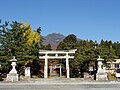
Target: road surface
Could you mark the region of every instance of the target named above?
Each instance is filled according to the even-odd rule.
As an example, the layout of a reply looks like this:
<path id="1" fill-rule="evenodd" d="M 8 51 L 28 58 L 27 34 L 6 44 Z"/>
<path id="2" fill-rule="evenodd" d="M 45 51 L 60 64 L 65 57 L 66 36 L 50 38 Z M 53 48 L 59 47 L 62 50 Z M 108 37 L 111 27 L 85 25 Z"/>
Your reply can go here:
<path id="1" fill-rule="evenodd" d="M 41 84 L 37 83 L 38 84 L 32 83 L 0 83 L 0 90 L 120 90 L 120 84 L 118 83 L 107 83 L 109 84 L 105 83 L 106 84 L 102 83 L 96 84 L 92 83 L 94 84 L 90 83 L 89 85 L 89 83 L 77 84 L 69 84 L 71 83 L 63 84 L 65 83 L 58 84 L 60 83 L 54 84 L 49 84 L 51 83 L 47 84 L 49 83 L 45 84 Z"/>

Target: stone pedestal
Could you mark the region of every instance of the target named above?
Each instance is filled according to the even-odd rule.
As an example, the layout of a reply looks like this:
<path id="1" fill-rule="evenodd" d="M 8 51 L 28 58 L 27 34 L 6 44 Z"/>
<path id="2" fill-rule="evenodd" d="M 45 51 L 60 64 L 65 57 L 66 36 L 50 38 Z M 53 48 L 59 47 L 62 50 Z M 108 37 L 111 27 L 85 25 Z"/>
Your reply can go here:
<path id="1" fill-rule="evenodd" d="M 7 74 L 7 81 L 12 81 L 10 82 L 18 81 L 18 74 Z"/>
<path id="2" fill-rule="evenodd" d="M 12 69 L 9 73 L 8 75 L 7 73 L 7 81 L 13 81 L 11 82 L 18 81 L 18 75 L 16 69 L 15 68 L 17 59 L 16 61 L 15 57 L 12 58 L 14 59 L 9 60 L 13 62 L 12 63 L 11 66 L 12 64 Z"/>
<path id="3" fill-rule="evenodd" d="M 104 67 L 103 69 L 103 63 L 101 62 L 105 59 L 100 58 L 100 55 L 98 59 L 97 58 L 98 64 L 98 70 L 96 76 L 96 80 L 108 80 L 107 76 L 107 72 L 106 74 Z"/>

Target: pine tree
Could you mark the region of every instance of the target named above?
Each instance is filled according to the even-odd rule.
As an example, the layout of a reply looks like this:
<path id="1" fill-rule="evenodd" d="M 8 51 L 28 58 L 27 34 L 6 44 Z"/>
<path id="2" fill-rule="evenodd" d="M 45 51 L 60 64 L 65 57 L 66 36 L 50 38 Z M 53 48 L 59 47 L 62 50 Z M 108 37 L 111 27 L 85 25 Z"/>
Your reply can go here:
<path id="1" fill-rule="evenodd" d="M 32 62 L 34 60 L 38 60 L 38 53 L 40 46 L 40 30 L 38 34 L 38 30 L 37 30 L 33 32 L 32 29 L 29 24 L 19 23 L 17 21 L 13 21 L 15 22 L 12 22 L 12 24 L 10 24 L 7 22 L 5 22 L 5 23 L 1 25 L 0 32 L 0 41 L 1 45 L 4 49 L 3 48 L 2 56 L 0 56 L 0 60 L 5 64 L 7 64 L 10 59 L 14 56 L 15 56 L 18 61 L 17 63 L 19 70 L 22 66 L 24 67 L 28 62 Z M 4 63 L 3 61 L 4 59 Z M 8 28 L 9 27 L 11 28 Z"/>

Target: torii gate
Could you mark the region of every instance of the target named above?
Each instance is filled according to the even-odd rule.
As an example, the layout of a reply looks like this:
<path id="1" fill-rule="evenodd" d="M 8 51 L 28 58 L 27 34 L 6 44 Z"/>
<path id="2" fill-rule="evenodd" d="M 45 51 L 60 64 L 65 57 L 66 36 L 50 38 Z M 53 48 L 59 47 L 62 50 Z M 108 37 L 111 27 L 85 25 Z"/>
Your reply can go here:
<path id="1" fill-rule="evenodd" d="M 52 51 L 44 50 L 40 50 L 39 53 L 41 56 L 39 56 L 39 59 L 45 59 L 44 72 L 44 78 L 47 78 L 48 76 L 48 59 L 66 59 L 66 69 L 67 73 L 66 71 L 67 75 L 67 78 L 70 78 L 69 71 L 69 59 L 73 59 L 75 57 L 73 56 L 68 55 L 71 54 L 75 53 L 76 49 L 73 50 L 69 50 L 59 51 Z M 64 56 L 60 56 L 60 54 L 64 54 Z M 51 55 L 52 53 L 53 56 L 49 56 L 49 53 Z"/>

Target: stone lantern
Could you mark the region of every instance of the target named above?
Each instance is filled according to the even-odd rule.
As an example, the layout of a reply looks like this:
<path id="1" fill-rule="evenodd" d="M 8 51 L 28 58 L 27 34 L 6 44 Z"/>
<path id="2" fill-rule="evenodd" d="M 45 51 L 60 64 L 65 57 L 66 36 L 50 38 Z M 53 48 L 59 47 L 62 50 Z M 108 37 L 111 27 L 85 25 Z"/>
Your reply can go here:
<path id="1" fill-rule="evenodd" d="M 101 58 L 100 59 L 100 55 L 98 59 L 97 58 L 98 64 L 98 68 L 96 76 L 97 76 L 96 79 L 97 80 L 109 80 L 107 78 L 107 74 L 103 68 L 103 63 L 101 62 L 105 60 Z"/>
<path id="2" fill-rule="evenodd" d="M 98 69 L 97 73 L 102 73 L 103 71 L 103 65 L 102 61 L 104 61 L 104 59 L 100 58 L 100 55 L 98 59 L 97 58 L 98 64 Z"/>
<path id="3" fill-rule="evenodd" d="M 14 55 L 13 59 L 9 60 L 13 63 L 11 63 L 12 67 L 12 69 L 9 73 L 8 75 L 7 73 L 7 81 L 13 81 L 11 82 L 18 81 L 18 77 L 17 70 L 15 68 L 17 60 L 16 60 Z"/>

